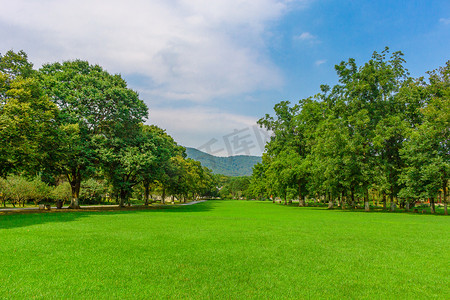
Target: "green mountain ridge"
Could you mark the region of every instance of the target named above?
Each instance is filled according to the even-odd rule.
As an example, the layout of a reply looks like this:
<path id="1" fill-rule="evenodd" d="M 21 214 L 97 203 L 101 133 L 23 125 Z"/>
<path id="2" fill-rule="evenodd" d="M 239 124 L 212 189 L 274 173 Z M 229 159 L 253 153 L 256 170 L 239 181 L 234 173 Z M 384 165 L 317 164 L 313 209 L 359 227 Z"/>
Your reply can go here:
<path id="1" fill-rule="evenodd" d="M 202 165 L 212 170 L 213 174 L 222 174 L 228 176 L 252 176 L 252 168 L 256 163 L 260 163 L 262 160 L 262 158 L 258 156 L 251 156 L 243 155 L 224 157 L 218 157 L 201 151 L 194 148 L 186 147 L 186 151 L 187 157 L 201 162 Z"/>

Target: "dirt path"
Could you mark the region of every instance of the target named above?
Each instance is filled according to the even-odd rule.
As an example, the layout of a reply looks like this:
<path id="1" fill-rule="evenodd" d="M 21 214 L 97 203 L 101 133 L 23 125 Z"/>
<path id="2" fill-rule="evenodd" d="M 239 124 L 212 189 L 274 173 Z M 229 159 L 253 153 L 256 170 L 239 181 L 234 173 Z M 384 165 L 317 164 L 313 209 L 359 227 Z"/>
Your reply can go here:
<path id="1" fill-rule="evenodd" d="M 191 205 L 203 202 L 205 202 L 208 200 L 200 200 L 198 201 L 194 201 L 186 203 L 178 204 L 181 205 Z"/>
<path id="2" fill-rule="evenodd" d="M 39 207 L 27 207 L 25 208 L 21 207 L 17 207 L 15 208 L 0 208 L 0 213 L 5 212 L 22 212 L 43 211 L 48 211 L 46 210 L 40 210 Z M 100 209 L 120 209 L 118 205 L 92 205 L 88 206 L 82 206 L 80 210 L 86 209 L 87 210 L 92 210 L 97 208 Z M 186 203 L 176 204 L 177 205 L 191 205 L 207 201 L 205 200 L 200 200 L 198 201 L 194 201 Z M 52 206 L 51 209 L 53 211 L 76 211 L 74 210 L 68 210 L 68 207 L 66 206 L 61 209 L 57 209 L 57 208 Z M 132 205 L 131 208 L 137 208 L 141 206 L 141 205 L 136 206 Z M 153 207 L 158 206 L 166 206 L 164 205 L 158 204 Z M 127 206 L 123 208 L 128 208 L 128 206 Z"/>

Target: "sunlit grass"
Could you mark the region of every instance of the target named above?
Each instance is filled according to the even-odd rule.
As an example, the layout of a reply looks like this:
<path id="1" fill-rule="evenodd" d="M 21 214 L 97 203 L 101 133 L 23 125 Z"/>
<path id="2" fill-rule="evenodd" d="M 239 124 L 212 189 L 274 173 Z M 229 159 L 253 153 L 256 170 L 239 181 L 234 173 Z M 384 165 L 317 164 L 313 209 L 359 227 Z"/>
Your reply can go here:
<path id="1" fill-rule="evenodd" d="M 375 298 L 379 299 L 394 298 L 413 299 L 450 298 L 449 238 L 450 220 L 447 216 L 331 211 L 321 208 L 287 207 L 266 202 L 226 201 L 209 201 L 195 205 L 162 209 L 127 211 L 18 214 L 0 216 L 0 298 L 167 298 L 248 298 L 269 299 L 290 298 L 294 299 L 311 298 Z"/>

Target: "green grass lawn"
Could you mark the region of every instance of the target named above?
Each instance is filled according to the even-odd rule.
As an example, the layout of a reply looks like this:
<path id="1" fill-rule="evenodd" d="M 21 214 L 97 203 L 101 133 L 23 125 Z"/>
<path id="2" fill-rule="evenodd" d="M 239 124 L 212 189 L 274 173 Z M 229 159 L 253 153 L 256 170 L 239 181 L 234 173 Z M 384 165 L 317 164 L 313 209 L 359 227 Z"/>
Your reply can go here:
<path id="1" fill-rule="evenodd" d="M 450 299 L 450 218 L 442 216 L 396 213 L 370 213 L 310 208 L 287 207 L 269 202 L 223 201 L 209 201 L 191 206 L 174 206 L 160 209 L 107 212 L 37 213 L 0 215 L 0 298 L 124 298 L 131 299 L 154 298 L 179 298 L 274 299 L 287 298 L 298 299 L 315 298 L 390 299 L 394 298 L 411 299 Z"/>

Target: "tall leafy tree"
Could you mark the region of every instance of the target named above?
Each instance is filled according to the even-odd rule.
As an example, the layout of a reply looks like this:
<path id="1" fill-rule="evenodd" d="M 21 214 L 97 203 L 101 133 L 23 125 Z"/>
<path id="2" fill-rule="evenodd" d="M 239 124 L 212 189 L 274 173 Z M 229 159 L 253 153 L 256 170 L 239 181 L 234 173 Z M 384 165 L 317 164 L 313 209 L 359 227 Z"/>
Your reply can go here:
<path id="1" fill-rule="evenodd" d="M 445 212 L 447 215 L 448 182 L 450 178 L 450 84 L 450 61 L 447 61 L 446 66 L 434 71 L 430 72 L 429 82 L 425 87 L 426 103 L 428 104 L 420 111 L 423 115 L 423 122 L 415 128 L 411 129 L 405 146 L 401 153 L 406 162 L 406 167 L 403 172 L 402 177 L 405 186 L 402 191 L 403 197 L 416 198 L 426 198 L 430 199 L 431 207 L 431 211 L 435 213 L 435 199 L 440 189 L 443 194 L 443 200 L 445 207 Z"/>
<path id="2" fill-rule="evenodd" d="M 61 135 L 63 143 L 69 143 L 64 150 L 64 155 L 60 158 L 58 168 L 66 176 L 72 187 L 72 200 L 69 207 L 75 208 L 79 207 L 78 199 L 82 180 L 94 172 L 95 164 L 98 160 L 94 136 L 99 135 L 108 138 L 119 137 L 130 132 L 147 117 L 147 108 L 136 92 L 129 89 L 120 75 L 112 75 L 97 65 L 91 65 L 86 61 L 77 60 L 44 65 L 39 71 L 45 92 L 60 110 L 59 121 L 63 129 L 69 129 Z"/>
<path id="3" fill-rule="evenodd" d="M 269 181 L 273 191 L 279 195 L 284 197 L 286 203 L 289 190 L 296 189 L 299 199 L 299 205 L 305 205 L 303 189 L 306 187 L 307 173 L 307 167 L 306 158 L 309 150 L 306 136 L 308 124 L 304 118 L 306 114 L 299 114 L 299 111 L 305 103 L 310 103 L 306 100 L 301 102 L 297 105 L 291 106 L 289 101 L 283 101 L 274 106 L 275 117 L 268 115 L 258 121 L 261 126 L 273 132 L 270 142 L 266 146 L 266 158 L 264 161 L 270 163 L 266 169 L 266 179 Z"/>
<path id="4" fill-rule="evenodd" d="M 359 162 L 362 175 L 360 183 L 363 190 L 365 202 L 365 209 L 369 211 L 368 200 L 368 190 L 374 183 L 372 179 L 376 166 L 382 164 L 387 175 L 390 187 L 389 194 L 391 195 L 392 203 L 399 190 L 397 183 L 399 162 L 399 150 L 403 141 L 401 132 L 394 130 L 387 130 L 401 122 L 394 113 L 398 112 L 396 100 L 396 96 L 408 74 L 403 65 L 404 61 L 402 52 L 394 52 L 388 59 L 389 50 L 387 47 L 381 54 L 375 52 L 370 60 L 362 66 L 358 68 L 354 59 L 350 59 L 346 62 L 342 62 L 336 67 L 341 87 L 341 93 L 346 109 L 343 117 L 349 121 L 348 125 L 352 132 L 352 138 L 356 140 L 355 159 Z M 373 143 L 378 137 L 378 147 Z M 381 134 L 377 135 L 377 128 Z"/>
<path id="5" fill-rule="evenodd" d="M 57 106 L 51 102 L 44 92 L 30 62 L 28 62 L 27 55 L 22 51 L 18 52 L 8 51 L 4 56 L 0 56 L 0 177 L 12 172 L 23 172 L 35 174 L 43 169 L 44 163 L 49 164 L 54 154 L 55 143 L 54 138 L 57 128 L 55 121 L 58 115 Z"/>

